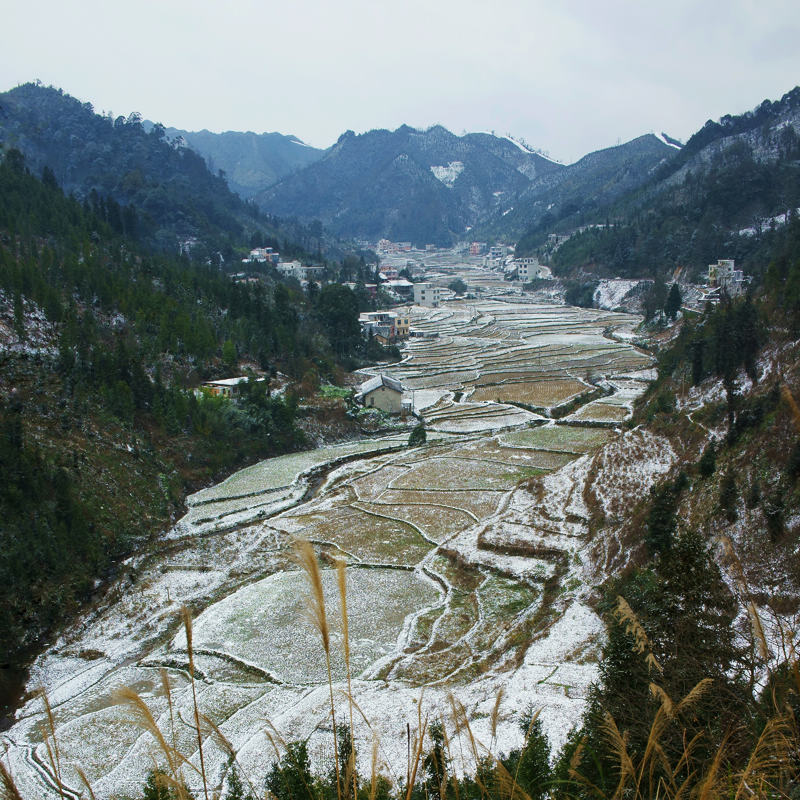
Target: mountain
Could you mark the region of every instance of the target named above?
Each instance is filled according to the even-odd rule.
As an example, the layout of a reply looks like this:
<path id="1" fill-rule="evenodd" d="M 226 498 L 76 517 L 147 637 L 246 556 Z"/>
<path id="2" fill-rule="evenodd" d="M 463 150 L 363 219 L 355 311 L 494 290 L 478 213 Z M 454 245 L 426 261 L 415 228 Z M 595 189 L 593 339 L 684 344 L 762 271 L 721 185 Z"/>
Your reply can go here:
<path id="1" fill-rule="evenodd" d="M 485 223 L 483 229 L 490 233 L 507 236 L 519 236 L 532 228 L 549 227 L 562 218 L 572 218 L 580 221 L 611 201 L 644 183 L 658 169 L 675 157 L 676 146 L 653 134 L 647 134 L 623 144 L 593 152 L 561 170 L 534 179 L 513 203 Z"/>
<path id="2" fill-rule="evenodd" d="M 513 141 L 488 134 L 469 134 L 459 137 L 439 125 L 423 131 L 403 125 L 395 131 L 374 130 L 359 136 L 349 130 L 316 162 L 255 196 L 262 209 L 278 215 L 320 220 L 335 233 L 348 236 L 383 237 L 425 243 L 448 244 L 527 187 L 531 180 L 564 170 L 563 166 L 547 159 Z"/>
<path id="3" fill-rule="evenodd" d="M 115 201 L 124 230 L 164 249 L 176 249 L 178 241 L 196 237 L 223 249 L 229 241 L 266 227 L 240 198 L 231 192 L 223 178 L 211 173 L 202 157 L 189 148 L 168 140 L 163 126 L 153 126 L 148 134 L 137 113 L 114 119 L 94 113 L 91 103 L 83 103 L 60 90 L 35 84 L 25 84 L 0 95 L 0 143 L 5 149 L 16 148 L 24 154 L 28 167 L 38 175 L 47 167 L 50 178 L 82 201 L 95 195 Z"/>
<path id="4" fill-rule="evenodd" d="M 473 235 L 498 238 L 518 236 L 534 223 L 577 212 L 586 213 L 640 184 L 677 151 L 675 146 L 654 135 L 642 136 L 626 144 L 589 154 L 573 165 L 565 166 L 544 157 L 512 139 L 485 133 L 471 133 L 458 137 L 439 125 L 422 132 L 404 125 L 395 131 L 377 130 L 358 136 L 348 131 L 320 160 L 256 196 L 257 203 L 272 213 L 304 219 L 318 218 L 338 234 L 448 244 L 475 228 Z"/>
<path id="5" fill-rule="evenodd" d="M 563 274 L 580 271 L 627 277 L 668 276 L 680 268 L 686 277 L 695 278 L 720 257 L 734 259 L 751 274 L 759 275 L 777 248 L 775 232 L 800 209 L 800 88 L 795 88 L 777 101 L 765 101 L 754 110 L 738 116 L 726 116 L 717 122 L 710 121 L 640 186 L 579 217 L 573 215 L 554 220 L 541 219 L 519 240 L 518 251 L 526 253 L 543 249 L 549 232 L 572 233 L 580 224 L 589 227 L 560 245 L 552 256 L 552 265 Z"/>
<path id="6" fill-rule="evenodd" d="M 213 173 L 222 170 L 230 188 L 244 199 L 249 199 L 286 176 L 322 158 L 325 151 L 306 144 L 296 137 L 284 135 L 276 132 L 258 134 L 251 132 L 229 132 L 215 133 L 205 130 L 193 132 L 169 127 L 164 130 L 170 139 L 183 139 L 188 146 L 202 156 Z M 146 120 L 144 126 L 147 131 L 154 125 Z"/>

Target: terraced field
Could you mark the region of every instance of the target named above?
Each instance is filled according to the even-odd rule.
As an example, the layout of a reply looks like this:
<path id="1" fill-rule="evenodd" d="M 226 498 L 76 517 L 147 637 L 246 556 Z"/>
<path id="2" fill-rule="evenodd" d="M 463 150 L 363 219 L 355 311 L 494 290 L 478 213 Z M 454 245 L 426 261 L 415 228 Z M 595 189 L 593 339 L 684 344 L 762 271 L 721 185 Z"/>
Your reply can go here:
<path id="1" fill-rule="evenodd" d="M 341 614 L 332 561 L 346 561 L 354 697 L 370 723 L 360 717 L 353 732 L 366 769 L 374 733 L 380 740 L 381 768 L 388 776 L 405 774 L 406 723 L 416 726 L 422 687 L 426 714 L 447 716 L 451 691 L 472 717 L 474 736 L 497 751 L 520 744 L 515 714 L 530 703 L 540 708 L 553 746 L 559 746 L 580 714 L 595 667 L 602 626 L 586 600 L 617 551 L 609 540 L 599 558 L 588 536 L 589 504 L 601 506 L 610 519 L 632 486 L 640 493 L 670 467 L 669 452 L 639 432 L 615 430 L 645 385 L 637 371 L 650 367 L 647 356 L 603 336 L 603 330 L 636 322 L 626 315 L 520 303 L 486 302 L 412 310 L 412 326 L 430 336 L 410 343 L 403 361 L 389 370 L 418 396 L 430 438 L 424 446 L 408 449 L 400 437 L 368 440 L 265 461 L 189 498 L 187 514 L 154 552 L 135 560 L 95 612 L 65 634 L 35 663 L 30 686 L 45 685 L 53 707 L 65 796 L 80 794 L 82 766 L 97 797 L 136 797 L 157 753 L 152 734 L 133 724 L 113 693 L 119 686 L 134 686 L 164 734 L 173 733 L 191 765 L 200 763 L 196 736 L 192 731 L 187 642 L 176 621 L 181 604 L 193 609 L 198 702 L 233 749 L 244 772 L 261 782 L 275 752 L 268 741 L 308 738 L 317 766 L 326 769 L 330 739 L 326 668 L 318 634 L 305 613 L 307 584 L 294 559 L 296 539 L 310 540 L 320 559 L 331 633 L 336 702 L 342 714 L 346 708 Z M 41 699 L 31 698 L 3 739 L 7 762 L 26 797 L 58 797 L 57 778 L 47 756 Z M 230 758 L 217 735 L 208 730 L 203 746 L 206 768 L 218 788 L 224 783 Z M 489 730 L 489 716 L 501 686 L 506 693 L 495 737 Z M 624 459 L 659 453 L 645 471 L 621 469 Z M 570 400 L 574 405 L 557 422 L 549 416 Z M 198 775 L 187 766 L 186 781 L 198 789 Z"/>

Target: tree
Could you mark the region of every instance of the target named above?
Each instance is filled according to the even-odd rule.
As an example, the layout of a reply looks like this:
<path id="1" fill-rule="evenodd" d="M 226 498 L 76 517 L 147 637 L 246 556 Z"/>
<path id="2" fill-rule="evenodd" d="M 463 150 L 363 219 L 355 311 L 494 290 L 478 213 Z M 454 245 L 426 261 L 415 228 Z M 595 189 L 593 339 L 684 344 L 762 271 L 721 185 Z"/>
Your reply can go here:
<path id="1" fill-rule="evenodd" d="M 239 772 L 235 764 L 232 764 L 228 780 L 228 788 L 224 800 L 255 800 L 251 792 L 245 793 L 245 789 L 239 774 Z"/>
<path id="2" fill-rule="evenodd" d="M 732 470 L 728 469 L 723 475 L 720 483 L 719 500 L 720 509 L 723 511 L 727 519 L 730 523 L 734 522 L 737 517 L 737 506 L 738 492 L 734 474 Z"/>
<path id="3" fill-rule="evenodd" d="M 673 283 L 671 287 L 664 306 L 664 311 L 667 317 L 672 320 L 675 320 L 682 303 L 682 296 L 677 283 Z"/>
<path id="4" fill-rule="evenodd" d="M 461 278 L 457 278 L 448 284 L 448 288 L 456 294 L 460 295 L 464 294 L 467 290 L 467 285 Z"/>
<path id="5" fill-rule="evenodd" d="M 713 474 L 716 468 L 716 449 L 714 441 L 712 439 L 704 450 L 698 462 L 698 467 L 701 477 L 707 478 Z"/>
<path id="6" fill-rule="evenodd" d="M 316 800 L 315 782 L 311 773 L 307 742 L 289 742 L 286 752 L 278 762 L 273 763 L 265 780 L 265 788 L 278 800 Z"/>
<path id="7" fill-rule="evenodd" d="M 525 736 L 524 744 L 521 750 L 512 750 L 504 764 L 509 774 L 516 777 L 519 786 L 531 800 L 543 800 L 547 794 L 551 783 L 551 771 L 549 763 L 550 746 L 543 729 L 541 720 L 535 717 L 530 709 L 521 716 L 520 726 Z"/>
<path id="8" fill-rule="evenodd" d="M 437 721 L 431 724 L 428 731 L 431 741 L 431 747 L 424 756 L 422 762 L 423 784 L 425 795 L 430 800 L 443 800 L 446 796 L 446 788 L 448 777 L 448 759 L 444 741 L 444 729 L 441 723 Z"/>
<path id="9" fill-rule="evenodd" d="M 666 286 L 661 276 L 657 275 L 653 283 L 645 296 L 643 303 L 643 308 L 645 319 L 649 321 L 655 317 L 657 313 L 663 310 L 667 297 L 667 293 Z"/>
<path id="10" fill-rule="evenodd" d="M 237 360 L 236 348 L 231 339 L 227 339 L 224 343 L 222 349 L 222 360 L 226 367 L 232 369 L 236 366 Z"/>
<path id="11" fill-rule="evenodd" d="M 148 775 L 144 786 L 142 800 L 173 800 L 176 796 L 175 792 L 170 789 L 167 781 L 167 777 L 163 772 L 155 771 L 151 771 Z"/>
<path id="12" fill-rule="evenodd" d="M 697 738 L 693 752 L 694 763 L 684 763 L 682 775 L 701 774 L 727 733 L 735 729 L 743 716 L 746 693 L 739 681 L 740 657 L 733 625 L 738 607 L 701 535 L 691 529 L 674 538 L 671 548 L 663 552 L 648 569 L 640 569 L 618 582 L 606 599 L 608 636 L 600 667 L 600 683 L 591 692 L 583 730 L 588 756 L 584 757 L 581 774 L 610 794 L 618 778 L 618 756 L 608 737 L 607 719 L 610 714 L 622 735 L 627 738 L 627 750 L 638 760 L 646 750 L 653 716 L 665 695 L 677 704 L 702 682 L 710 680 L 710 687 L 698 696 L 686 712 L 671 718 L 659 741 L 666 764 L 679 764 L 687 741 Z M 738 743 L 729 737 L 728 744 L 733 753 Z M 622 595 L 627 602 L 621 605 L 613 598 Z"/>
<path id="13" fill-rule="evenodd" d="M 651 502 L 647 520 L 647 527 L 645 540 L 650 557 L 666 552 L 671 547 L 673 538 L 677 527 L 677 506 L 678 494 L 673 483 L 670 480 L 651 490 Z"/>
<path id="14" fill-rule="evenodd" d="M 424 422 L 421 422 L 417 425 L 416 425 L 409 436 L 408 445 L 410 447 L 420 446 L 426 442 L 426 431 Z"/>
<path id="15" fill-rule="evenodd" d="M 347 287 L 337 284 L 329 284 L 320 291 L 316 305 L 317 314 L 328 335 L 332 347 L 337 354 L 343 355 L 351 352 L 358 347 L 361 341 L 361 330 L 358 321 L 358 300 L 355 294 Z"/>

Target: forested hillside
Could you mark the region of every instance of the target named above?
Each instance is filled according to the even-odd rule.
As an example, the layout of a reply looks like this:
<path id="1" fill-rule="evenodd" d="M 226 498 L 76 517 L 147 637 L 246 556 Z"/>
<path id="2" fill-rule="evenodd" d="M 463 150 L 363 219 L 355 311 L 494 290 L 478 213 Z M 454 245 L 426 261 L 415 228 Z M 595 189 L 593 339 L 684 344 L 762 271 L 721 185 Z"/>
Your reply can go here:
<path id="1" fill-rule="evenodd" d="M 633 566 L 606 585 L 599 605 L 605 614 L 608 637 L 597 683 L 579 731 L 575 731 L 555 767 L 558 797 L 609 796 L 622 784 L 635 796 L 676 796 L 692 787 L 713 797 L 736 793 L 749 781 L 758 796 L 773 796 L 764 786 L 769 783 L 778 796 L 792 796 L 798 778 L 793 753 L 799 737 L 794 623 L 800 602 L 798 559 L 800 492 L 800 415 L 795 397 L 800 397 L 800 354 L 796 341 L 800 309 L 797 282 L 800 277 L 800 222 L 793 221 L 766 272 L 764 294 L 727 303 L 683 323 L 678 337 L 659 354 L 659 375 L 639 409 L 637 422 L 667 437 L 681 457 L 668 477 L 634 508 L 620 540 L 634 555 Z"/>
<path id="2" fill-rule="evenodd" d="M 583 270 L 603 276 L 638 277 L 668 276 L 681 267 L 685 278 L 696 280 L 707 265 L 722 257 L 734 259 L 751 274 L 759 274 L 774 255 L 774 233 L 800 206 L 800 94 L 795 89 L 775 104 L 767 101 L 753 112 L 737 117 L 725 117 L 718 123 L 709 122 L 641 187 L 616 202 L 597 209 L 594 214 L 543 222 L 523 236 L 518 245 L 519 252 L 533 252 L 544 247 L 549 232 L 572 233 L 578 224 L 590 226 L 561 244 L 551 258 L 553 267 L 560 275 Z"/>
<path id="3" fill-rule="evenodd" d="M 189 131 L 168 127 L 165 134 L 171 139 L 180 138 L 205 159 L 212 173 L 223 172 L 229 187 L 243 199 L 250 199 L 282 178 L 322 158 L 325 152 L 306 144 L 295 137 L 276 133 L 261 133 L 229 131 L 216 133 L 207 130 Z M 149 130 L 154 124 L 145 122 L 145 128 Z"/>
<path id="4" fill-rule="evenodd" d="M 349 130 L 316 162 L 256 196 L 256 201 L 269 213 L 308 220 L 317 218 L 341 235 L 410 240 L 421 246 L 430 243 L 449 245 L 473 225 L 523 190 L 534 176 L 560 171 L 563 167 L 514 142 L 486 134 L 469 134 L 459 137 L 438 125 L 423 131 L 404 125 L 394 131 L 374 130 L 358 136 Z"/>
<path id="5" fill-rule="evenodd" d="M 58 89 L 29 83 L 0 94 L 0 147 L 22 151 L 30 169 L 84 202 L 105 205 L 105 216 L 114 231 L 166 252 L 177 253 L 181 243 L 189 243 L 197 258 L 231 259 L 235 245 L 245 244 L 253 237 L 258 245 L 268 236 L 290 246 L 303 245 L 312 252 L 322 248 L 321 230 L 314 237 L 304 227 L 268 218 L 232 192 L 221 174 L 212 174 L 202 156 L 184 144 L 169 138 L 163 125 L 157 124 L 146 131 L 137 112 L 114 118 L 97 114 L 90 103 L 83 103 Z"/>
<path id="6" fill-rule="evenodd" d="M 548 233 L 555 229 L 561 221 L 569 220 L 570 225 L 581 225 L 595 217 L 597 211 L 647 182 L 656 171 L 668 164 L 677 151 L 677 147 L 666 144 L 661 138 L 648 134 L 617 146 L 589 153 L 575 163 L 557 171 L 534 178 L 529 186 L 516 198 L 509 198 L 500 211 L 482 222 L 480 232 L 487 237 L 521 238 L 517 247 L 517 253 L 522 256 L 534 251 L 531 244 L 538 243 L 539 239 L 530 240 L 533 232 Z"/>
<path id="7" fill-rule="evenodd" d="M 0 513 L 4 519 L 0 565 L 0 644 L 8 662 L 16 663 L 72 609 L 89 598 L 97 580 L 138 543 L 170 523 L 180 508 L 184 492 L 241 463 L 304 446 L 304 436 L 295 424 L 297 395 L 268 396 L 269 379 L 278 369 L 296 381 L 337 377 L 341 360 L 362 360 L 356 295 L 335 284 L 311 296 L 267 273 L 256 283 L 235 283 L 214 265 L 149 251 L 116 230 L 109 213 L 115 202 L 92 195 L 85 203 L 64 195 L 48 170 L 43 181 L 28 172 L 23 155 L 12 149 L 0 162 L 0 324 L 3 342 L 0 381 L 2 392 L 0 457 L 5 480 L 0 495 Z M 253 385 L 238 403 L 194 394 L 200 379 L 241 374 L 243 363 L 267 376 L 267 382 Z"/>

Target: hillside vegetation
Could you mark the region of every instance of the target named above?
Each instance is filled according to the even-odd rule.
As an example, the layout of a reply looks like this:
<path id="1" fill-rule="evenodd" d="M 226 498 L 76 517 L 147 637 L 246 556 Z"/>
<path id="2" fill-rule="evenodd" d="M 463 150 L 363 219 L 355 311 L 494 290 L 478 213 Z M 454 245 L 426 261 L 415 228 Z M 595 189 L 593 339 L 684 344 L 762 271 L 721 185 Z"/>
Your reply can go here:
<path id="1" fill-rule="evenodd" d="M 737 117 L 725 117 L 717 123 L 709 122 L 655 172 L 647 182 L 615 201 L 596 207 L 592 213 L 576 213 L 540 222 L 520 239 L 518 252 L 533 252 L 545 246 L 548 232 L 571 232 L 578 226 L 590 226 L 561 244 L 552 257 L 552 266 L 559 275 L 588 270 L 602 276 L 639 277 L 667 276 L 679 269 L 689 280 L 697 280 L 708 264 L 722 257 L 733 258 L 751 274 L 760 275 L 764 267 L 777 253 L 774 231 L 800 208 L 800 90 L 794 90 L 775 103 L 767 101 L 754 111 Z"/>
<path id="2" fill-rule="evenodd" d="M 267 236 L 279 242 L 279 249 L 299 252 L 298 244 L 313 252 L 321 247 L 320 231 L 314 236 L 303 226 L 268 218 L 231 191 L 222 173 L 211 173 L 203 157 L 178 140 L 169 138 L 163 125 L 157 124 L 146 130 L 137 112 L 115 117 L 97 114 L 90 103 L 84 103 L 56 88 L 30 83 L 0 94 L 0 147 L 22 151 L 29 167 L 81 201 L 96 205 L 103 202 L 107 220 L 115 231 L 165 252 L 178 253 L 179 243 L 189 241 L 196 258 L 230 259 L 235 249 L 254 237 L 255 245 L 263 245 Z"/>
<path id="3" fill-rule="evenodd" d="M 338 378 L 340 359 L 362 360 L 357 296 L 342 286 L 331 286 L 311 297 L 267 274 L 258 283 L 236 283 L 215 267 L 150 251 L 114 229 L 113 201 L 94 197 L 83 203 L 64 195 L 48 171 L 43 182 L 29 173 L 22 155 L 12 149 L 0 163 L 0 315 L 3 338 L 0 422 L 4 434 L 0 449 L 5 479 L 0 503 L 3 520 L 0 571 L 0 643 L 9 663 L 17 663 L 72 610 L 90 598 L 98 578 L 108 574 L 117 560 L 174 520 L 187 487 L 196 488 L 241 463 L 304 446 L 306 438 L 296 425 L 297 395 L 268 396 L 269 378 L 279 370 L 313 388 L 321 378 Z M 202 379 L 240 374 L 241 362 L 267 374 L 267 382 L 255 385 L 236 405 L 222 398 L 197 397 L 193 390 Z"/>
<path id="4" fill-rule="evenodd" d="M 192 132 L 170 127 L 166 129 L 166 135 L 173 139 L 181 138 L 194 150 L 203 157 L 212 173 L 222 171 L 230 189 L 244 199 L 249 199 L 287 175 L 312 163 L 323 156 L 324 151 L 305 144 L 295 137 L 276 133 L 230 132 L 216 133 L 206 130 Z M 146 128 L 152 127 L 152 123 L 144 123 Z"/>

